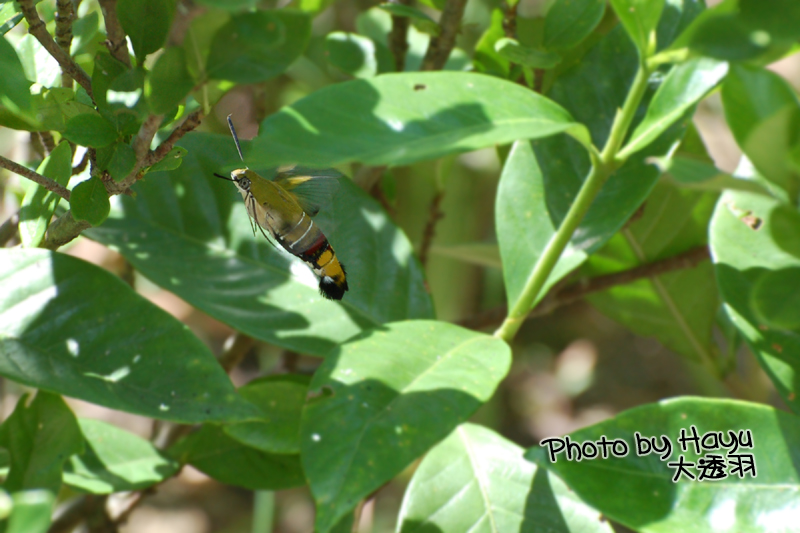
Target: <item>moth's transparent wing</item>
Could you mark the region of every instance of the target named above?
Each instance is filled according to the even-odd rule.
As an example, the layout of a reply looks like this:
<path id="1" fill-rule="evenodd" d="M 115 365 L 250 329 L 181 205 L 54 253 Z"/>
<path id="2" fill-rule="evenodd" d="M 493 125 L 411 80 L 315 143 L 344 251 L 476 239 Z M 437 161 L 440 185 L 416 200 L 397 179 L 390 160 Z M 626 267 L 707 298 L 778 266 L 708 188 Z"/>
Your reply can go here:
<path id="1" fill-rule="evenodd" d="M 303 210 L 312 217 L 318 214 L 320 210 L 330 206 L 335 195 L 339 188 L 339 179 L 343 176 L 334 170 L 311 170 L 295 167 L 285 170 L 281 168 L 274 179 L 275 183 L 294 196 Z"/>

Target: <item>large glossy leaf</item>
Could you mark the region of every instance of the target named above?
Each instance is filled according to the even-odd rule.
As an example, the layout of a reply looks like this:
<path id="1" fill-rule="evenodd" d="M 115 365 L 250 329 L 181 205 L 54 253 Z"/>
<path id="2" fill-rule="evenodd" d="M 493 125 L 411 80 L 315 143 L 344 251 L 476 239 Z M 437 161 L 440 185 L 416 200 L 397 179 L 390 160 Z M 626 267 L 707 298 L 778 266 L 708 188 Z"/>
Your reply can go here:
<path id="1" fill-rule="evenodd" d="M 180 103 L 188 94 L 194 85 L 194 81 L 188 72 L 184 48 L 174 47 L 168 47 L 159 57 L 152 69 L 147 76 L 145 84 L 145 93 L 152 112 L 156 114 L 165 114 Z"/>
<path id="2" fill-rule="evenodd" d="M 590 34 L 599 23 L 605 11 L 606 5 L 605 0 L 556 0 L 549 8 L 545 18 L 543 44 L 546 49 L 553 50 L 564 50 L 574 47 Z"/>
<path id="3" fill-rule="evenodd" d="M 254 83 L 272 78 L 283 72 L 290 64 L 302 54 L 309 40 L 311 27 L 310 18 L 302 12 L 285 9 L 268 11 L 259 11 L 235 15 L 218 30 L 210 44 L 210 49 L 206 67 L 206 75 L 212 79 L 222 79 L 240 83 Z"/>
<path id="4" fill-rule="evenodd" d="M 21 205 L 19 227 L 21 243 L 25 247 L 35 247 L 40 244 L 54 212 L 60 200 L 60 196 L 43 188 L 35 183 L 31 183 Z M 68 142 L 61 142 L 41 164 L 37 170 L 41 174 L 55 181 L 61 185 L 66 186 L 72 174 L 72 151 Z"/>
<path id="5" fill-rule="evenodd" d="M 163 46 L 169 33 L 176 7 L 176 0 L 118 0 L 116 9 L 120 24 L 130 40 L 138 62 L 141 65 L 147 55 L 154 52 Z"/>
<path id="6" fill-rule="evenodd" d="M 21 38 L 16 44 L 16 49 L 28 80 L 34 83 L 38 83 L 44 87 L 52 87 L 57 85 L 60 78 L 60 69 L 57 61 L 32 34 L 29 33 Z"/>
<path id="7" fill-rule="evenodd" d="M 759 172 L 771 190 L 788 202 L 795 203 L 800 192 L 800 158 L 796 155 L 800 146 L 800 102 L 793 88 L 780 76 L 763 69 L 734 66 L 723 87 L 722 95 L 727 121 L 739 145 Z"/>
<path id="8" fill-rule="evenodd" d="M 548 212 L 544 176 L 535 156 L 531 141 L 519 141 L 514 144 L 503 168 L 496 200 L 496 224 L 508 304 L 512 306 L 518 301 L 534 266 L 558 228 L 557 222 L 553 221 Z M 569 246 L 560 257 L 541 292 L 539 299 L 561 278 L 579 266 L 587 257 L 587 252 Z"/>
<path id="9" fill-rule="evenodd" d="M 788 296 L 787 287 L 779 275 L 800 276 L 800 214 L 794 209 L 766 196 L 740 192 L 727 192 L 719 199 L 710 228 L 710 245 L 720 292 L 727 312 L 736 328 L 740 331 L 786 403 L 796 412 L 800 412 L 800 336 L 798 328 L 789 327 L 785 324 L 765 321 L 775 314 L 769 308 L 764 309 L 766 301 L 753 299 L 771 286 L 785 296 L 769 299 L 774 307 L 782 306 Z"/>
<path id="10" fill-rule="evenodd" d="M 582 532 L 609 533 L 613 531 L 608 523 L 600 519 L 600 514 L 580 501 L 557 476 L 537 467 L 523 458 L 523 449 L 486 428 L 471 424 L 462 424 L 447 438 L 429 452 L 417 469 L 406 491 L 398 522 L 399 533 L 438 531 L 503 532 Z"/>
<path id="11" fill-rule="evenodd" d="M 344 345 L 328 357 L 315 374 L 310 386 L 311 398 L 304 409 L 301 427 L 301 454 L 304 468 L 317 504 L 317 530 L 327 531 L 363 498 L 389 480 L 436 442 L 447 435 L 489 398 L 510 366 L 510 349 L 501 340 L 445 323 L 428 321 L 397 322 L 365 333 Z"/>
<path id="12" fill-rule="evenodd" d="M 110 424 L 90 419 L 80 419 L 78 423 L 85 442 L 83 453 L 71 456 L 64 469 L 63 480 L 65 484 L 95 494 L 109 494 L 115 492 L 141 490 L 160 482 L 177 473 L 178 464 L 164 456 L 148 441 Z"/>
<path id="13" fill-rule="evenodd" d="M 712 265 L 707 261 L 696 266 L 618 286 L 589 298 L 590 302 L 602 312 L 623 324 L 639 335 L 655 337 L 667 347 L 690 359 L 709 362 L 713 361 L 715 349 L 711 333 L 719 305 Z M 716 194 L 679 189 L 663 182 L 655 188 L 645 205 L 642 217 L 631 223 L 589 259 L 583 273 L 593 276 L 618 272 L 675 255 L 706 243 L 708 223 L 716 201 Z"/>
<path id="14" fill-rule="evenodd" d="M 151 174 L 135 186 L 136 199 L 126 197 L 102 227 L 90 229 L 87 235 L 119 251 L 145 276 L 205 312 L 247 334 L 280 346 L 316 355 L 325 355 L 333 346 L 364 330 L 388 321 L 430 317 L 433 313 L 430 297 L 424 289 L 423 274 L 407 239 L 374 201 L 344 177 L 329 209 L 314 219 L 325 230 L 340 260 L 346 265 L 350 290 L 337 303 L 320 297 L 316 279 L 306 265 L 270 244 L 259 232 L 254 237 L 241 197 L 231 183 L 215 178 L 212 174 L 232 168 L 238 156 L 230 137 L 191 133 L 180 142 L 189 152 L 180 168 L 167 174 Z"/>
<path id="15" fill-rule="evenodd" d="M 253 164 L 271 166 L 286 163 L 300 163 L 316 166 L 329 166 L 354 161 L 375 165 L 402 165 L 525 138 L 540 138 L 569 130 L 578 133 L 582 130 L 563 109 L 549 100 L 517 84 L 480 74 L 443 72 L 393 74 L 336 84 L 317 91 L 267 118 L 245 158 Z"/>
<path id="16" fill-rule="evenodd" d="M 27 385 L 67 395 L 109 407 L 157 418 L 189 423 L 209 420 L 228 421 L 258 418 L 258 410 L 238 396 L 228 378 L 206 347 L 181 323 L 131 290 L 124 282 L 103 269 L 75 258 L 54 252 L 15 249 L 0 251 L 0 374 Z"/>
<path id="17" fill-rule="evenodd" d="M 305 480 L 298 455 L 278 454 L 267 453 L 247 446 L 231 438 L 219 426 L 205 425 L 198 431 L 183 439 L 169 449 L 169 453 L 181 462 L 190 464 L 201 471 L 221 482 L 254 490 L 277 490 L 304 485 Z"/>
<path id="18" fill-rule="evenodd" d="M 21 396 L 14 411 L 0 426 L 0 446 L 8 451 L 10 462 L 8 474 L 3 483 L 3 488 L 10 493 L 33 489 L 45 489 L 56 495 L 60 487 L 63 464 L 71 455 L 82 452 L 83 444 L 78 425 L 74 415 L 61 397 L 40 390 L 32 402 L 27 394 Z"/>
<path id="19" fill-rule="evenodd" d="M 556 462 L 550 462 L 547 448 L 533 448 L 526 453 L 526 457 L 556 472 L 581 499 L 610 518 L 643 533 L 731 531 L 746 532 L 789 532 L 795 530 L 800 480 L 798 466 L 800 443 L 800 425 L 796 417 L 768 406 L 739 401 L 685 397 L 647 405 L 632 409 L 603 422 L 569 434 L 570 441 L 579 445 L 589 441 L 625 441 L 627 453 L 622 457 L 622 443 L 617 446 L 617 455 L 606 445 L 607 459 L 599 455 L 601 445 L 595 444 L 596 458 L 568 461 L 564 452 L 556 455 Z M 679 441 L 682 435 L 690 437 L 694 435 L 692 427 L 700 439 L 710 432 L 721 433 L 725 447 L 719 445 L 719 435 L 706 437 L 696 452 L 691 440 Z M 736 470 L 736 461 L 747 467 L 748 455 L 754 460 L 754 473 L 742 468 L 740 477 Z M 646 438 L 665 450 L 660 454 L 654 452 L 641 441 Z M 684 473 L 675 479 L 681 457 L 694 481 Z M 705 461 L 711 461 L 713 454 L 721 458 L 721 470 L 714 469 Z M 698 477 L 721 473 L 724 477 L 716 479 Z M 731 431 L 741 444 L 735 451 Z"/>
<path id="20" fill-rule="evenodd" d="M 541 256 L 547 244 L 560 226 L 590 169 L 590 160 L 584 149 L 574 140 L 564 135 L 531 142 L 537 162 L 533 164 L 529 148 L 520 143 L 506 162 L 498 195 L 496 212 L 499 244 L 504 261 L 504 276 L 509 304 L 516 302 L 534 266 Z M 664 156 L 683 132 L 683 122 L 678 122 L 664 132 L 652 143 L 629 159 L 621 168 L 611 175 L 596 198 L 534 303 L 543 297 L 552 285 L 583 262 L 588 255 L 598 249 L 619 230 L 650 193 L 661 171 L 646 161 L 649 156 Z M 587 126 L 596 145 L 601 147 L 605 142 L 617 108 L 622 106 L 638 65 L 636 51 L 627 36 L 618 28 L 599 42 L 578 65 L 560 77 L 551 90 L 552 97 L 567 108 Z M 649 91 L 637 113 L 638 117 L 643 115 L 652 95 Z M 598 76 L 608 80 L 602 84 L 594 83 Z"/>
<path id="21" fill-rule="evenodd" d="M 707 58 L 697 58 L 675 66 L 670 72 L 654 96 L 647 109 L 647 113 L 642 121 L 633 132 L 628 142 L 620 153 L 621 158 L 634 153 L 650 144 L 660 135 L 684 116 L 686 112 L 715 87 L 728 72 L 728 64 Z"/>
<path id="22" fill-rule="evenodd" d="M 299 435 L 301 414 L 307 393 L 310 377 L 294 374 L 285 374 L 265 377 L 251 382 L 238 390 L 241 395 L 260 409 L 264 415 L 262 420 L 224 426 L 226 433 L 235 439 L 251 447 L 267 452 L 278 453 L 300 453 Z"/>

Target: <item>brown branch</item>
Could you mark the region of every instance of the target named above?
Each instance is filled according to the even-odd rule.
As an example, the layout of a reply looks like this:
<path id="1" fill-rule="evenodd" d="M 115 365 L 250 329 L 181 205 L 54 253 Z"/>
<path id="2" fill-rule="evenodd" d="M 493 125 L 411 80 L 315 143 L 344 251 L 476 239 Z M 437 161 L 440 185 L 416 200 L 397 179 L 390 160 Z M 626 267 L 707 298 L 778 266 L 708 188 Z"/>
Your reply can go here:
<path id="1" fill-rule="evenodd" d="M 441 70 L 447 61 L 455 44 L 456 37 L 459 31 L 465 8 L 466 0 L 447 0 L 439 21 L 439 25 L 441 29 L 441 33 L 437 36 L 431 38 L 426 54 L 422 62 L 420 70 L 425 71 L 430 71 Z"/>
<path id="2" fill-rule="evenodd" d="M 72 168 L 71 174 L 74 175 L 82 173 L 85 169 L 90 159 L 90 155 L 93 149 L 87 149 L 78 165 Z"/>
<path id="3" fill-rule="evenodd" d="M 171 151 L 174 146 L 184 135 L 197 127 L 203 119 L 204 115 L 202 109 L 198 109 L 188 115 L 182 124 L 177 128 L 154 150 L 148 153 L 143 163 L 143 167 L 148 167 L 160 161 Z"/>
<path id="4" fill-rule="evenodd" d="M 527 315 L 526 319 L 549 314 L 559 307 L 578 301 L 593 293 L 604 291 L 616 286 L 628 284 L 644 278 L 653 277 L 670 272 L 684 269 L 693 268 L 710 257 L 708 246 L 700 246 L 674 256 L 619 272 L 585 279 L 550 293 Z M 501 306 L 477 315 L 460 321 L 459 324 L 470 329 L 479 329 L 502 322 L 508 312 L 506 306 Z"/>
<path id="5" fill-rule="evenodd" d="M 509 6 L 507 2 L 503 1 L 501 5 L 504 15 L 502 23 L 504 33 L 506 37 L 516 39 L 517 29 L 517 9 L 519 5 L 519 1 L 512 6 Z"/>
<path id="6" fill-rule="evenodd" d="M 4 247 L 10 240 L 14 238 L 18 231 L 20 218 L 19 212 L 16 212 L 4 222 L 0 226 L 0 247 Z"/>
<path id="7" fill-rule="evenodd" d="M 429 210 L 429 216 L 424 229 L 420 247 L 419 258 L 422 265 L 426 266 L 430 248 L 432 244 L 435 233 L 436 226 L 438 222 L 444 215 L 440 208 L 444 195 L 444 190 L 438 190 L 431 202 Z"/>
<path id="8" fill-rule="evenodd" d="M 55 19 L 56 25 L 56 43 L 67 55 L 71 55 L 70 51 L 73 38 L 72 26 L 75 15 L 72 0 L 57 0 L 57 10 Z M 73 78 L 66 72 L 62 70 L 62 87 L 72 88 L 73 84 Z"/>
<path id="9" fill-rule="evenodd" d="M 55 148 L 56 144 L 53 135 L 48 131 L 39 131 L 37 133 L 42 144 L 48 156 Z"/>
<path id="10" fill-rule="evenodd" d="M 21 176 L 25 177 L 38 184 L 44 188 L 57 194 L 69 202 L 70 196 L 70 191 L 55 181 L 25 167 L 0 155 L 0 166 L 9 170 Z"/>
<path id="11" fill-rule="evenodd" d="M 133 140 L 132 147 L 136 157 L 136 162 L 133 168 L 128 175 L 119 182 L 115 182 L 111 180 L 105 181 L 106 187 L 108 191 L 111 195 L 124 193 L 141 177 L 140 172 L 144 166 L 146 157 L 149 153 L 149 147 L 163 119 L 163 115 L 149 115 L 141 125 L 137 134 Z"/>
<path id="12" fill-rule="evenodd" d="M 130 68 L 131 64 L 127 46 L 126 35 L 122 27 L 119 22 L 116 11 L 116 0 L 99 0 L 104 19 L 107 35 L 106 45 L 111 55 L 116 59 Z"/>
<path id="13" fill-rule="evenodd" d="M 391 15 L 392 27 L 389 35 L 388 42 L 390 50 L 394 59 L 396 72 L 404 72 L 406 56 L 409 47 L 408 40 L 408 31 L 410 23 L 409 17 Z M 402 5 L 411 6 L 411 0 L 396 0 L 395 3 Z"/>
<path id="14" fill-rule="evenodd" d="M 29 26 L 28 30 L 56 60 L 62 68 L 62 72 L 68 74 L 84 88 L 88 94 L 93 99 L 91 80 L 84 70 L 74 61 L 72 57 L 59 46 L 47 31 L 45 24 L 41 19 L 38 14 L 32 0 L 17 0 L 19 7 Z"/>

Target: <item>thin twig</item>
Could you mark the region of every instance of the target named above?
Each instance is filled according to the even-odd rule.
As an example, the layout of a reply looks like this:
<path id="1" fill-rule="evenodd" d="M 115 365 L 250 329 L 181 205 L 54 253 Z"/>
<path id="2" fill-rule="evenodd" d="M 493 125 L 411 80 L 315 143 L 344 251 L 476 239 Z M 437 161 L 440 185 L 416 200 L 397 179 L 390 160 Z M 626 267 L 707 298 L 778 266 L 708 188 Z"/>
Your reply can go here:
<path id="1" fill-rule="evenodd" d="M 376 186 L 388 167 L 384 165 L 376 166 L 364 165 L 356 172 L 353 178 L 354 182 L 361 188 L 366 191 L 371 191 Z"/>
<path id="2" fill-rule="evenodd" d="M 465 8 L 466 0 L 447 0 L 439 21 L 439 25 L 441 29 L 441 33 L 437 36 L 431 38 L 426 54 L 422 62 L 420 70 L 425 71 L 430 71 L 441 70 L 447 61 L 455 44 L 456 37 L 459 31 Z"/>
<path id="3" fill-rule="evenodd" d="M 38 184 L 44 188 L 57 194 L 69 202 L 70 196 L 70 191 L 55 181 L 40 174 L 0 155 L 0 167 L 5 168 Z"/>
<path id="4" fill-rule="evenodd" d="M 53 135 L 48 131 L 39 131 L 37 133 L 42 144 L 45 150 L 48 156 L 55 148 L 56 144 Z"/>
<path id="5" fill-rule="evenodd" d="M 136 157 L 136 162 L 129 174 L 118 183 L 112 181 L 106 182 L 106 186 L 111 194 L 121 194 L 126 192 L 137 180 L 140 176 L 139 174 L 144 166 L 145 160 L 149 152 L 150 145 L 163 119 L 163 115 L 149 115 L 142 124 L 137 134 L 133 140 L 132 147 Z"/>
<path id="6" fill-rule="evenodd" d="M 517 29 L 517 10 L 519 2 L 515 3 L 513 6 L 509 6 L 507 2 L 503 1 L 501 5 L 504 15 L 502 23 L 504 33 L 506 37 L 516 39 Z"/>
<path id="7" fill-rule="evenodd" d="M 0 226 L 0 247 L 5 247 L 8 242 L 17 234 L 19 226 L 20 217 L 19 212 L 16 212 L 4 222 Z"/>
<path id="8" fill-rule="evenodd" d="M 410 21 L 409 17 L 391 15 L 392 27 L 389 35 L 388 42 L 390 50 L 394 59 L 396 72 L 404 72 L 406 56 L 409 47 L 408 40 L 408 32 Z M 396 4 L 410 6 L 411 0 L 395 0 Z"/>
<path id="9" fill-rule="evenodd" d="M 71 175 L 76 175 L 82 173 L 85 169 L 90 159 L 90 155 L 93 149 L 87 149 L 78 165 L 72 168 Z"/>
<path id="10" fill-rule="evenodd" d="M 429 214 L 423 233 L 419 255 L 420 262 L 424 267 L 427 263 L 429 252 L 435 234 L 436 226 L 438 222 L 444 215 L 440 208 L 444 195 L 444 189 L 439 189 L 430 203 Z"/>
<path id="11" fill-rule="evenodd" d="M 55 18 L 56 24 L 56 42 L 61 49 L 69 56 L 73 37 L 72 26 L 75 15 L 72 0 L 57 0 L 57 10 Z M 73 79 L 67 71 L 62 71 L 62 87 L 72 88 L 73 84 Z"/>
<path id="12" fill-rule="evenodd" d="M 619 285 L 625 285 L 644 278 L 653 277 L 673 271 L 692 268 L 710 258 L 708 246 L 701 246 L 689 250 L 678 255 L 635 267 L 624 271 L 585 279 L 567 286 L 561 290 L 554 291 L 546 297 L 527 315 L 526 319 L 550 314 L 556 309 L 583 299 L 588 295 L 606 290 Z M 507 314 L 507 306 L 500 306 L 458 322 L 464 327 L 471 329 L 481 329 L 501 322 Z"/>
<path id="13" fill-rule="evenodd" d="M 198 109 L 189 114 L 182 124 L 177 128 L 154 150 L 148 153 L 143 163 L 143 167 L 148 167 L 162 160 L 172 149 L 178 140 L 198 126 L 204 116 L 202 109 Z"/>
<path id="14" fill-rule="evenodd" d="M 103 13 L 107 36 L 106 46 L 113 57 L 127 66 L 131 67 L 130 59 L 127 46 L 126 35 L 122 27 L 119 22 L 116 11 L 116 0 L 99 0 L 100 5 Z"/>
<path id="15" fill-rule="evenodd" d="M 84 70 L 72 59 L 72 57 L 59 46 L 48 32 L 44 23 L 39 16 L 34 5 L 33 0 L 18 0 L 19 7 L 29 26 L 28 32 L 33 35 L 59 64 L 63 73 L 67 73 L 85 89 L 89 96 L 93 98 L 91 80 Z"/>

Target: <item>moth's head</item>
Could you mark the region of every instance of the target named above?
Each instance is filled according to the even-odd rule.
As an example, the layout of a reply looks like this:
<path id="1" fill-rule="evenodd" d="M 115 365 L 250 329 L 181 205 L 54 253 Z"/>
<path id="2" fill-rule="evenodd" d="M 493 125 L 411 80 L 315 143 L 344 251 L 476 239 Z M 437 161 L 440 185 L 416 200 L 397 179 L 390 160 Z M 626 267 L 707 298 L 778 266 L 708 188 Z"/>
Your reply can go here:
<path id="1" fill-rule="evenodd" d="M 231 179 L 236 185 L 239 190 L 246 193 L 250 191 L 252 180 L 249 175 L 253 172 L 248 169 L 236 169 L 231 174 Z"/>

